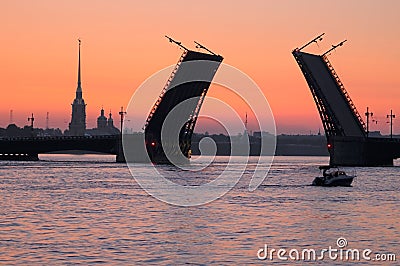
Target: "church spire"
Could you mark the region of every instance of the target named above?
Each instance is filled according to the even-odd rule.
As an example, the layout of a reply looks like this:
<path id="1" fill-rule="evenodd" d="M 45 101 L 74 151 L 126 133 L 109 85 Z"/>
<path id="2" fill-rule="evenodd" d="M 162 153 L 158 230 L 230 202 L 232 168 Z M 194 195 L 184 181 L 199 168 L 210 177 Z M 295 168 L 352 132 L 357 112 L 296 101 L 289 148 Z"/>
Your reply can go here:
<path id="1" fill-rule="evenodd" d="M 82 40 L 78 39 L 79 44 L 78 55 L 78 78 L 76 94 L 76 98 L 78 99 L 82 99 L 82 95 L 81 80 L 81 75 L 80 58 L 80 51 L 81 41 Z"/>
<path id="2" fill-rule="evenodd" d="M 84 99 L 82 98 L 81 77 L 80 53 L 80 51 L 81 40 L 79 39 L 78 39 L 79 44 L 78 57 L 78 80 L 76 92 L 76 96 L 72 104 L 72 110 L 71 121 L 69 125 L 69 130 L 68 134 L 70 135 L 77 136 L 82 136 L 85 134 L 86 128 L 86 105 Z"/>

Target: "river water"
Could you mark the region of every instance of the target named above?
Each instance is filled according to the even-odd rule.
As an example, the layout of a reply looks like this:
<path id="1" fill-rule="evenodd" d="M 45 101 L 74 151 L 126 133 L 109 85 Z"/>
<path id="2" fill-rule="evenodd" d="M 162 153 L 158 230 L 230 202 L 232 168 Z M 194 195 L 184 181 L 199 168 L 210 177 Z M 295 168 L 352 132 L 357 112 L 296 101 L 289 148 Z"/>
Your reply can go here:
<path id="1" fill-rule="evenodd" d="M 249 172 L 245 173 L 237 185 L 227 194 L 215 201 L 196 207 L 180 207 L 167 204 L 150 196 L 135 182 L 125 164 L 114 163 L 114 156 L 86 155 L 45 155 L 37 162 L 0 162 L 0 264 L 11 264 L 52 265 L 65 264 L 176 265 L 188 264 L 201 265 L 262 265 L 271 263 L 271 257 L 264 261 L 258 259 L 257 252 L 266 245 L 271 249 L 308 249 L 322 250 L 337 246 L 337 238 L 346 238 L 348 248 L 363 250 L 371 248 L 370 258 L 379 253 L 400 255 L 400 167 L 376 168 L 349 168 L 349 173 L 356 169 L 357 175 L 352 187 L 322 188 L 309 185 L 319 172 L 317 166 L 328 163 L 328 157 L 276 157 L 269 174 L 260 187 L 252 192 L 248 192 Z M 228 157 L 218 157 L 213 169 L 224 168 L 228 161 Z M 201 179 L 203 175 L 185 172 L 183 179 Z M 274 254 L 272 261 L 283 265 L 296 260 L 290 258 L 286 261 L 280 259 Z M 315 263 L 344 263 L 339 259 L 325 258 Z M 172 166 L 159 166 L 169 171 L 174 172 Z M 372 262 L 360 258 L 360 263 L 367 264 Z"/>

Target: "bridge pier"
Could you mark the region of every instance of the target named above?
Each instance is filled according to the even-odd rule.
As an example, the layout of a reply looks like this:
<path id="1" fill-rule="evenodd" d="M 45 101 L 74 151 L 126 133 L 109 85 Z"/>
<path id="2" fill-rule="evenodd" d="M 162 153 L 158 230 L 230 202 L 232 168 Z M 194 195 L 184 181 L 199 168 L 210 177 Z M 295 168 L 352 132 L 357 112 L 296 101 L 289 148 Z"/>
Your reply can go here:
<path id="1" fill-rule="evenodd" d="M 117 154 L 116 158 L 116 162 L 119 163 L 126 163 L 126 160 L 123 152 L 118 154 Z"/>
<path id="2" fill-rule="evenodd" d="M 384 138 L 366 138 L 368 139 L 353 137 L 342 137 L 337 136 L 328 138 L 328 148 L 330 155 L 330 165 L 335 166 L 365 166 L 369 167 L 382 166 L 393 166 L 394 159 L 399 158 L 395 151 L 400 147 L 400 142 L 396 140 L 391 141 Z"/>
<path id="3" fill-rule="evenodd" d="M 38 161 L 39 159 L 38 154 L 0 154 L 0 160 L 5 161 L 3 160 L 12 161 Z"/>

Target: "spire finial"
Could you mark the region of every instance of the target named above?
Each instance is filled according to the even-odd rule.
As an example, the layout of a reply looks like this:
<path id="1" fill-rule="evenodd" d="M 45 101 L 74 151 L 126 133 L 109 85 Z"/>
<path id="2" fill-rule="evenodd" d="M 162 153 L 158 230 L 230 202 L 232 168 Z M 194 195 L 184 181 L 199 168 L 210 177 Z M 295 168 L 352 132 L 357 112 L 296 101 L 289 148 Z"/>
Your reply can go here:
<path id="1" fill-rule="evenodd" d="M 78 51 L 78 78 L 76 94 L 76 98 L 81 99 L 82 99 L 82 95 L 81 80 L 81 72 L 80 57 L 80 53 L 81 41 L 79 37 L 78 39 L 78 44 L 79 42 Z"/>

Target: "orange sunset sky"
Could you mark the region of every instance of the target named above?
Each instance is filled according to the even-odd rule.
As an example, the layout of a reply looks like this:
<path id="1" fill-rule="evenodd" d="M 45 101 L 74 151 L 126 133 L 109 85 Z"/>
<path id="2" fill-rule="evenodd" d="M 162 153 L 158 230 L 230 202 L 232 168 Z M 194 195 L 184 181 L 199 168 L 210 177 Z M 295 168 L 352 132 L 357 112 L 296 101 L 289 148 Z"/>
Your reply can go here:
<path id="1" fill-rule="evenodd" d="M 10 110 L 13 110 L 13 122 L 20 126 L 28 124 L 27 117 L 33 112 L 36 118 L 35 126 L 45 127 L 46 112 L 50 112 L 50 127 L 68 128 L 71 112 L 71 104 L 74 99 L 77 79 L 77 67 L 78 37 L 82 39 L 82 80 L 83 96 L 87 104 L 87 128 L 95 127 L 95 122 L 102 105 L 107 113 L 111 109 L 116 119 L 120 106 L 126 106 L 135 89 L 149 76 L 161 69 L 175 63 L 182 52 L 163 37 L 167 34 L 194 49 L 193 39 L 224 56 L 224 62 L 241 70 L 252 78 L 260 87 L 267 98 L 274 114 L 278 133 L 316 133 L 322 126 L 308 87 L 291 53 L 293 49 L 302 45 L 321 33 L 327 33 L 322 43 L 308 47 L 305 51 L 323 53 L 331 46 L 347 38 L 348 42 L 330 55 L 330 59 L 360 113 L 364 114 L 368 105 L 379 123 L 371 126 L 371 130 L 378 130 L 387 135 L 389 131 L 386 116 L 392 108 L 399 117 L 394 123 L 394 133 L 400 133 L 400 15 L 400 1 L 296 1 L 133 1 L 129 0 L 101 1 L 8 0 L 0 1 L 1 40 L 0 45 L 1 90 L 0 105 L 0 127 L 6 127 L 10 120 Z M 219 97 L 224 95 L 214 85 L 208 94 Z M 239 102 L 236 107 L 243 117 L 247 108 Z M 253 122 L 250 116 L 249 129 L 252 130 Z"/>

